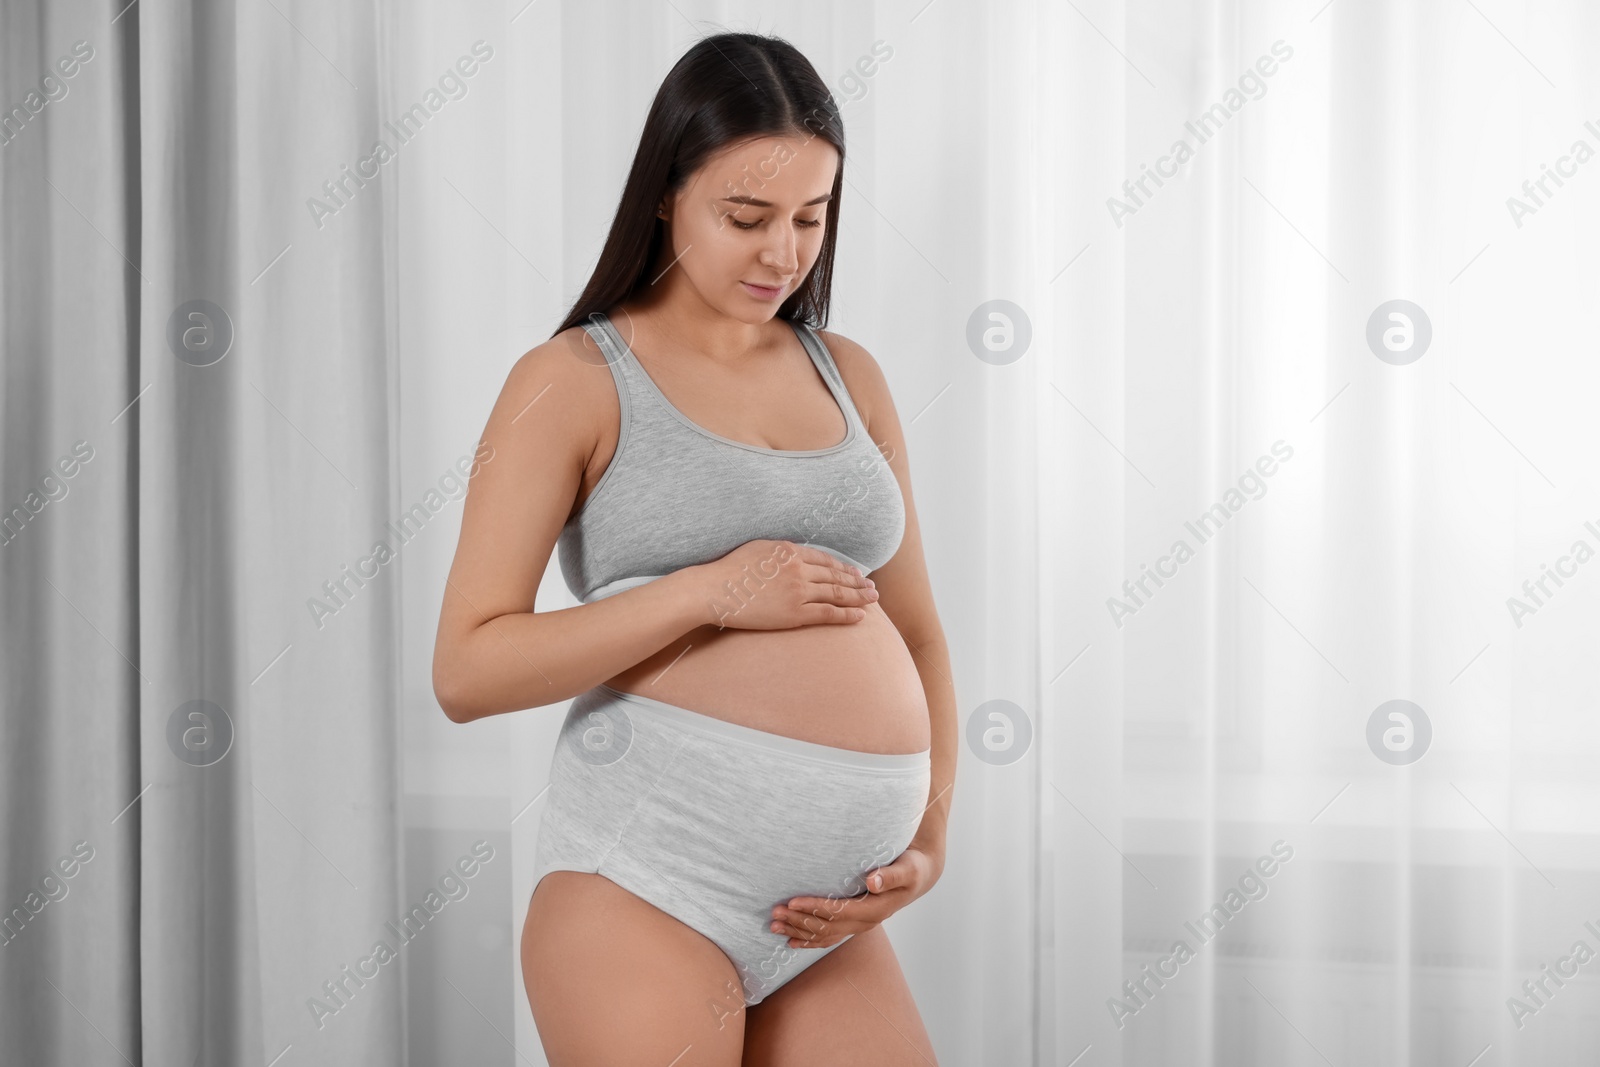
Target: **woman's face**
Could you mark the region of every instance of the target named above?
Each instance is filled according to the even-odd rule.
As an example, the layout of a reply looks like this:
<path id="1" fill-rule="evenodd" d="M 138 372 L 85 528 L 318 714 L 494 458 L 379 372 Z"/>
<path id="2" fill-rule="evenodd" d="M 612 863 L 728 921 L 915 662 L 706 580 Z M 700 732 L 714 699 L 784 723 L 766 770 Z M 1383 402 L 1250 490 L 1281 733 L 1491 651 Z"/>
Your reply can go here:
<path id="1" fill-rule="evenodd" d="M 809 272 L 820 251 L 825 233 L 826 214 L 839 158 L 837 150 L 822 137 L 768 136 L 726 148 L 711 158 L 664 208 L 669 238 L 662 257 L 682 273 L 669 284 L 690 284 L 706 304 L 738 320 L 753 323 L 768 321 Z"/>

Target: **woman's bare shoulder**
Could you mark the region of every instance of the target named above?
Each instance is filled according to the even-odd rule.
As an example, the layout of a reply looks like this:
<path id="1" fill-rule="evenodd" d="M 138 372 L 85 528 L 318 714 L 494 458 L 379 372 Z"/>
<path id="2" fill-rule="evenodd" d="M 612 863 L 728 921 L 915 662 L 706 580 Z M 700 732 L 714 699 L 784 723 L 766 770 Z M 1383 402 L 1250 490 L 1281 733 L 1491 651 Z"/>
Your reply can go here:
<path id="1" fill-rule="evenodd" d="M 823 338 L 852 398 L 865 423 L 871 426 L 871 412 L 892 406 L 888 383 L 880 365 L 865 347 L 844 335 L 831 331 L 818 329 L 817 333 Z"/>
<path id="2" fill-rule="evenodd" d="M 507 381 L 523 379 L 543 385 L 564 384 L 575 387 L 601 380 L 601 371 L 608 383 L 610 378 L 606 355 L 587 331 L 578 325 L 560 332 L 525 352 L 510 368 Z"/>
<path id="3" fill-rule="evenodd" d="M 608 419 L 615 423 L 620 411 L 613 377 L 605 355 L 585 329 L 575 326 L 562 331 L 524 353 L 510 366 L 495 413 L 520 425 L 525 416 L 537 414 L 539 421 L 561 427 L 582 428 L 591 439 Z"/>

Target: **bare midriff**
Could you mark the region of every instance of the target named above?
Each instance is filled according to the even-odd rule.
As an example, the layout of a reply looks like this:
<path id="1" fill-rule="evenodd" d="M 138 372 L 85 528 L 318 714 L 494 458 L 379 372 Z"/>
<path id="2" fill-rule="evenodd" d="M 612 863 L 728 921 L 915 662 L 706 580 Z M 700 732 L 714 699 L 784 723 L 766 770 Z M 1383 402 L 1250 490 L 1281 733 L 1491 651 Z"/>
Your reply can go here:
<path id="1" fill-rule="evenodd" d="M 877 753 L 910 753 L 928 750 L 931 739 L 929 713 L 922 683 L 909 649 L 894 624 L 876 603 L 865 606 L 865 617 L 854 623 L 811 625 L 781 630 L 718 629 L 714 624 L 697 627 L 656 654 L 607 680 L 610 687 L 756 729 L 838 748 Z"/>

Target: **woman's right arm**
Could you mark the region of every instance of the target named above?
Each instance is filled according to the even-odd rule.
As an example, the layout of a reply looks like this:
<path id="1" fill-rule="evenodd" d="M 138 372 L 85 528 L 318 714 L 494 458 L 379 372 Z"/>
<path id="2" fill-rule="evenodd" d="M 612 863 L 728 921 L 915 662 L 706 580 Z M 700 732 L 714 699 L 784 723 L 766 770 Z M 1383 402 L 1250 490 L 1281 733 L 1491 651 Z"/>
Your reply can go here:
<path id="1" fill-rule="evenodd" d="M 555 545 L 579 492 L 585 468 L 606 431 L 608 403 L 614 441 L 618 408 L 610 369 L 592 343 L 581 344 L 575 328 L 527 352 L 513 367 L 488 420 L 465 500 L 460 537 L 446 584 L 433 661 L 433 689 L 444 713 L 455 723 L 567 700 L 651 655 L 698 625 L 715 621 L 696 577 L 689 568 L 592 604 L 535 613 L 535 596 Z"/>

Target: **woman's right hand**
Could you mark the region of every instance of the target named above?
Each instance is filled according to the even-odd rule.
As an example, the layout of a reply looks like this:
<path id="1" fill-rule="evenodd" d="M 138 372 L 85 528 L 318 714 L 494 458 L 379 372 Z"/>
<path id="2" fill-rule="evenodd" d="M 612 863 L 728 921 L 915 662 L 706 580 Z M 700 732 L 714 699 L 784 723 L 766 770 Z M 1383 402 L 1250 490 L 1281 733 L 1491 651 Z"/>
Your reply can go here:
<path id="1" fill-rule="evenodd" d="M 756 540 L 747 542 L 721 558 L 693 568 L 699 578 L 698 589 L 708 602 L 717 627 L 769 631 L 818 624 L 850 624 L 865 618 L 866 606 L 879 599 L 874 583 L 861 572 L 818 548 L 779 540 Z"/>

